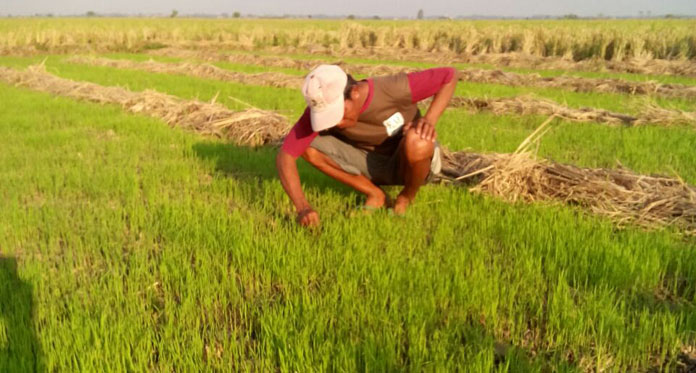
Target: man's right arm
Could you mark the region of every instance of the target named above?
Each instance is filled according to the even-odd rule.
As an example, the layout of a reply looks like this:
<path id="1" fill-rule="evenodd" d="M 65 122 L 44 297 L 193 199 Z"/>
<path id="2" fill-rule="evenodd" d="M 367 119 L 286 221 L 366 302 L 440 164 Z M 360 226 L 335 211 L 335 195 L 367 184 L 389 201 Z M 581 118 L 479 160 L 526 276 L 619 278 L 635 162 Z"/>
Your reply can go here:
<path id="1" fill-rule="evenodd" d="M 306 199 L 302 190 L 296 163 L 296 158 L 281 149 L 276 158 L 276 165 L 281 183 L 284 189 L 290 198 L 296 210 L 297 216 L 297 221 L 304 226 L 319 225 L 319 217 L 317 212 L 313 210 L 311 206 Z"/>
<path id="2" fill-rule="evenodd" d="M 281 183 L 284 189 L 290 198 L 296 210 L 297 216 L 297 221 L 304 226 L 319 225 L 319 217 L 317 212 L 313 210 L 303 194 L 296 162 L 297 158 L 304 153 L 317 134 L 312 131 L 309 110 L 308 107 L 285 139 L 283 145 L 279 151 L 276 158 L 276 166 Z"/>

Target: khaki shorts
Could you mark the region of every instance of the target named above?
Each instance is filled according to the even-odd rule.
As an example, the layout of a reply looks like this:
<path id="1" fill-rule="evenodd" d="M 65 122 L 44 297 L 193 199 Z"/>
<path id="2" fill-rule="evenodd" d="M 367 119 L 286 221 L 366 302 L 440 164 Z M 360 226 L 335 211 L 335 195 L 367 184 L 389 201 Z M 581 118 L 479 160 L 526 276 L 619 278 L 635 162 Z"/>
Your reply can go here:
<path id="1" fill-rule="evenodd" d="M 400 147 L 391 155 L 385 155 L 372 152 L 357 148 L 331 135 L 318 135 L 309 146 L 324 154 L 334 161 L 346 172 L 350 174 L 357 175 L 361 174 L 365 176 L 377 185 L 404 185 L 404 180 L 402 172 L 399 168 L 400 156 Z M 435 141 L 435 148 L 431 163 L 430 172 L 425 182 L 432 180 L 432 176 L 440 172 L 441 166 L 441 154 L 439 144 Z"/>

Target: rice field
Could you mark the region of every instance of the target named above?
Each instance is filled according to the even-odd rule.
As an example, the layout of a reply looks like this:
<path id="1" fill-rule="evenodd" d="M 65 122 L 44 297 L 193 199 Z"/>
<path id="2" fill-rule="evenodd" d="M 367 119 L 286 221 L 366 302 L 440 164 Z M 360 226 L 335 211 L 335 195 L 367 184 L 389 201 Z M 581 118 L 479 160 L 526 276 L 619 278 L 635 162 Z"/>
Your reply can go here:
<path id="1" fill-rule="evenodd" d="M 563 372 L 690 371 L 696 368 L 696 80 L 694 20 L 570 21 L 368 21 L 137 19 L 0 19 L 0 328 L 0 371 L 559 371 Z M 294 210 L 277 177 L 274 163 L 278 143 L 306 106 L 297 85 L 312 66 L 322 62 L 336 62 L 359 77 L 446 65 L 461 70 L 454 100 L 437 125 L 439 142 L 449 150 L 448 176 L 423 187 L 412 207 L 402 219 L 380 211 L 367 216 L 358 210 L 365 198 L 299 161 L 303 189 L 323 220 L 319 229 L 303 229 L 295 223 Z"/>

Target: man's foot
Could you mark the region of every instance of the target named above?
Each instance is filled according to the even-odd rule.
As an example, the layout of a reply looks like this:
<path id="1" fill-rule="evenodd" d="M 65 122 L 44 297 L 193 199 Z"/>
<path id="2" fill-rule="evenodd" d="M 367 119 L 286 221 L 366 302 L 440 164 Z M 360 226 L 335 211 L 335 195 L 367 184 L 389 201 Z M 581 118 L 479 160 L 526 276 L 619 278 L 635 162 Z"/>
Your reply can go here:
<path id="1" fill-rule="evenodd" d="M 405 196 L 401 195 L 399 195 L 396 199 L 393 210 L 395 214 L 399 215 L 403 215 L 406 211 L 411 202 L 411 199 Z"/>

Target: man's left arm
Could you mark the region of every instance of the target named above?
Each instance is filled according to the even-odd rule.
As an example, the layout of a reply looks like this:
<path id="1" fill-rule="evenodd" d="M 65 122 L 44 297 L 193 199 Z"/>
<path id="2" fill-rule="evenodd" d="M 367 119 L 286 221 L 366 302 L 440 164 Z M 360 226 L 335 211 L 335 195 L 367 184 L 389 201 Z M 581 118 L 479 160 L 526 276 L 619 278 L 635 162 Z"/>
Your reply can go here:
<path id="1" fill-rule="evenodd" d="M 408 74 L 409 84 L 411 90 L 412 102 L 417 102 L 429 97 L 434 97 L 425 115 L 416 122 L 407 124 L 405 131 L 414 126 L 416 132 L 423 139 L 435 141 L 437 134 L 434 127 L 442 113 L 443 113 L 455 91 L 457 82 L 457 72 L 454 68 L 446 67 L 425 70 Z"/>

